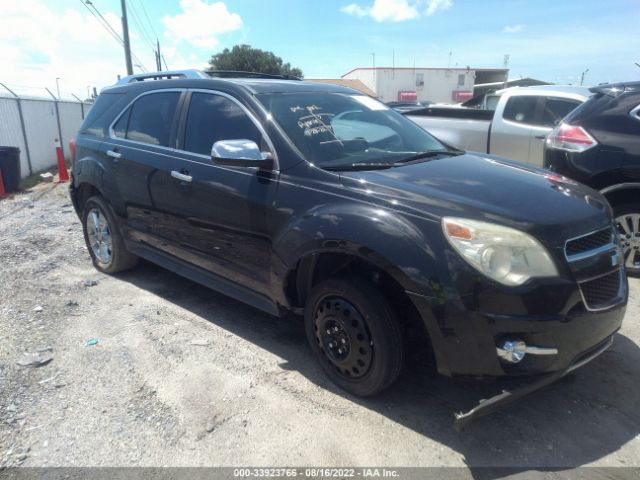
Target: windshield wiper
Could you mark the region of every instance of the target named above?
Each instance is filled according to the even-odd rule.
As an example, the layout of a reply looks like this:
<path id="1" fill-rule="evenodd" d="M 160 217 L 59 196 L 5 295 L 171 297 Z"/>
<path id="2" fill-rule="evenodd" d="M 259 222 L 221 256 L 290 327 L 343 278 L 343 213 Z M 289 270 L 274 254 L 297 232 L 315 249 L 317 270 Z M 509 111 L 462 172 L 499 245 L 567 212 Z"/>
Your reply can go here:
<path id="1" fill-rule="evenodd" d="M 389 169 L 397 165 L 394 163 L 375 163 L 377 162 L 367 163 L 362 162 L 360 163 L 355 163 L 342 165 L 330 166 L 321 167 L 325 170 L 334 171 L 349 171 L 368 170 L 372 170 Z"/>
<path id="2" fill-rule="evenodd" d="M 447 156 L 457 156 L 462 154 L 462 151 L 454 150 L 431 150 L 423 152 L 405 158 L 397 161 L 394 163 L 407 163 L 418 160 L 426 158 L 430 158 L 440 156 L 442 155 Z"/>
<path id="3" fill-rule="evenodd" d="M 431 150 L 419 153 L 390 163 L 376 162 L 362 162 L 340 165 L 323 167 L 323 169 L 331 171 L 347 171 L 370 170 L 378 170 L 396 167 L 400 164 L 406 164 L 426 158 L 442 156 L 455 156 L 463 154 L 463 151 L 450 149 L 448 150 Z"/>

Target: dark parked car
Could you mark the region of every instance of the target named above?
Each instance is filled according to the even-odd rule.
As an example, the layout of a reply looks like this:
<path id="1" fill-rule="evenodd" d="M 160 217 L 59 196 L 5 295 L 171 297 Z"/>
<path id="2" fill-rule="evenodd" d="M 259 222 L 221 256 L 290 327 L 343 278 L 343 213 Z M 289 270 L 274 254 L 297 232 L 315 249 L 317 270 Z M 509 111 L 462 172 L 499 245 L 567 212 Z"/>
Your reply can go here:
<path id="1" fill-rule="evenodd" d="M 614 215 L 627 273 L 640 276 L 640 82 L 597 86 L 591 89 L 595 95 L 567 116 L 547 138 L 545 152 L 545 168 L 579 181 L 601 192 L 613 207 Z"/>
<path id="2" fill-rule="evenodd" d="M 488 155 L 469 154 L 450 148 L 387 106 L 354 90 L 338 86 L 279 79 L 213 79 L 195 71 L 185 71 L 180 79 L 147 81 L 168 73 L 128 77 L 102 92 L 81 127 L 75 142 L 71 197 L 84 227 L 85 240 L 96 269 L 111 274 L 133 267 L 139 256 L 279 317 L 291 312 L 304 316 L 309 345 L 328 376 L 342 388 L 356 395 L 374 395 L 392 384 L 402 369 L 407 341 L 421 342 L 421 351 L 432 351 L 440 374 L 471 377 L 508 377 L 539 374 L 545 383 L 578 367 L 605 351 L 622 322 L 628 294 L 609 205 L 598 192 L 529 166 Z"/>

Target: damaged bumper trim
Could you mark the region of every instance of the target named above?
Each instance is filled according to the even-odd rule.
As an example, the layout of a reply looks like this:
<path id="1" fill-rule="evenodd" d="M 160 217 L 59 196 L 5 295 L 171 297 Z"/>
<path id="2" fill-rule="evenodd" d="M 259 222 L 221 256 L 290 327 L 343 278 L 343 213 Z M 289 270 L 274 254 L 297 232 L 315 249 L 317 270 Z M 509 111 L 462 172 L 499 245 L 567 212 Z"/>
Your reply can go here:
<path id="1" fill-rule="evenodd" d="M 457 431 L 461 431 L 464 427 L 477 418 L 488 415 L 503 408 L 513 402 L 550 384 L 558 380 L 573 371 L 592 361 L 606 351 L 613 344 L 613 334 L 594 350 L 579 358 L 566 369 L 540 377 L 535 381 L 522 387 L 509 391 L 505 390 L 501 393 L 490 398 L 481 400 L 477 406 L 465 413 L 455 413 L 454 427 Z"/>

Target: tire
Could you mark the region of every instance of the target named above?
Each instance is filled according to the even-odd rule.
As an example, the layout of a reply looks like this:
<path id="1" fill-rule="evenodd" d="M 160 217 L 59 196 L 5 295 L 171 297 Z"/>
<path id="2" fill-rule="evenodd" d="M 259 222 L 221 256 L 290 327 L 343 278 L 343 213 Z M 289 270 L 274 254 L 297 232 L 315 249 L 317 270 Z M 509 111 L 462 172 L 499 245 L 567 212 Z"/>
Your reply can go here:
<path id="1" fill-rule="evenodd" d="M 311 348 L 322 367 L 331 380 L 340 387 L 350 393 L 359 396 L 374 396 L 390 386 L 397 380 L 402 368 L 404 356 L 404 348 L 402 332 L 395 312 L 383 294 L 370 282 L 359 277 L 334 277 L 321 282 L 313 287 L 306 303 L 304 314 L 306 335 Z"/>
<path id="2" fill-rule="evenodd" d="M 110 207 L 102 197 L 97 195 L 89 198 L 85 203 L 83 207 L 82 222 L 85 241 L 94 266 L 98 271 L 109 274 L 117 273 L 134 267 L 138 261 L 138 257 L 129 252 L 126 248 L 115 217 Z M 95 227 L 97 221 L 99 228 Z"/>
<path id="3" fill-rule="evenodd" d="M 615 206 L 614 211 L 615 222 L 620 236 L 620 246 L 622 247 L 624 254 L 625 267 L 626 271 L 629 276 L 640 277 L 640 203 L 628 203 Z"/>

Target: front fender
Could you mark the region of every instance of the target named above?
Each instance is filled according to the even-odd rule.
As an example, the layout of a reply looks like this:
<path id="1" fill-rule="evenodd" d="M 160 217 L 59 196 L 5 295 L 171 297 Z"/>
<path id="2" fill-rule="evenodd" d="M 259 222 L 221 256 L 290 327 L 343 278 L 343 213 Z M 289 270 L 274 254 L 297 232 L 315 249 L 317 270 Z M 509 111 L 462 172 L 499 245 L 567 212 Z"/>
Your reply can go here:
<path id="1" fill-rule="evenodd" d="M 396 212 L 366 204 L 345 203 L 318 206 L 293 219 L 281 235 L 275 239 L 273 244 L 274 258 L 277 263 L 273 270 L 276 277 L 285 278 L 295 268 L 300 260 L 308 256 L 325 252 L 337 252 L 349 254 L 359 257 L 379 267 L 390 275 L 406 290 L 428 296 L 433 296 L 433 282 L 437 280 L 436 257 L 433 245 L 439 242 L 436 232 L 440 233 L 440 225 L 436 222 L 420 219 L 421 226 Z M 284 285 L 282 285 L 282 295 L 284 295 Z"/>

